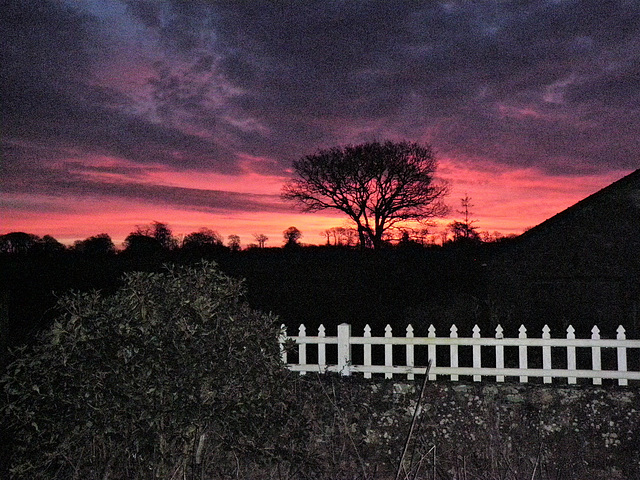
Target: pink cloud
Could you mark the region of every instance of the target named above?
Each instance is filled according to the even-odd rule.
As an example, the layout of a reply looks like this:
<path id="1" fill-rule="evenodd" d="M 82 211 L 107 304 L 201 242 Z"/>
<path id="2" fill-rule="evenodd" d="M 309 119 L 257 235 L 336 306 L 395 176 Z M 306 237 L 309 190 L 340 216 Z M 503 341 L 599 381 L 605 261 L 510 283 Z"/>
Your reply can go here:
<path id="1" fill-rule="evenodd" d="M 545 175 L 535 168 L 513 169 L 485 162 L 481 165 L 472 166 L 449 159 L 440 162 L 440 176 L 451 183 L 449 202 L 452 208 L 451 219 L 461 217 L 454 211 L 460 208 L 460 199 L 467 195 L 472 199 L 474 217 L 477 221 L 476 225 L 480 230 L 497 231 L 504 233 L 520 233 L 525 229 L 538 224 L 631 172 L 628 171 L 614 171 L 599 175 L 570 176 L 564 175 L 555 176 Z"/>

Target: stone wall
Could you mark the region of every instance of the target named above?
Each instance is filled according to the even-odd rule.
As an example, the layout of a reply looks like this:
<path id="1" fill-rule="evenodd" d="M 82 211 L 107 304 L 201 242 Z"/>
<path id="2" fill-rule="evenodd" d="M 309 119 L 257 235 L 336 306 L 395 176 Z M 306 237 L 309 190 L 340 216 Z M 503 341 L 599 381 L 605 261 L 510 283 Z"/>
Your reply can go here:
<path id="1" fill-rule="evenodd" d="M 640 390 L 634 388 L 583 386 L 552 386 L 517 384 L 428 382 L 426 386 L 420 418 L 409 451 L 413 456 L 409 470 L 418 474 L 415 478 L 438 479 L 496 478 L 507 479 L 640 479 Z M 396 409 L 377 412 L 380 424 L 389 428 L 375 429 L 367 442 L 378 443 L 377 435 L 384 437 L 397 436 L 398 431 L 407 432 L 420 384 L 389 384 L 372 384 L 375 394 L 393 395 Z"/>

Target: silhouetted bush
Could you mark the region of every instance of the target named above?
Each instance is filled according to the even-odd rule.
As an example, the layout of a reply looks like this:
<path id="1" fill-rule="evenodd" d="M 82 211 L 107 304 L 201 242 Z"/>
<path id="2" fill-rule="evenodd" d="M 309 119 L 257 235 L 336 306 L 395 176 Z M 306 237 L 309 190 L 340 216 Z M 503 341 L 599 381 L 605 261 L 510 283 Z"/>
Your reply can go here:
<path id="1" fill-rule="evenodd" d="M 278 339 L 279 325 L 274 317 L 253 311 L 242 299 L 242 283 L 223 274 L 213 264 L 194 267 L 175 267 L 161 273 L 132 273 L 125 276 L 124 285 L 111 296 L 94 293 L 72 293 L 59 300 L 63 314 L 32 349 L 19 351 L 0 382 L 7 402 L 2 410 L 4 427 L 13 439 L 12 473 L 15 478 L 44 479 L 169 478 L 176 472 L 192 475 L 227 468 L 234 455 L 247 456 L 267 464 L 279 455 L 278 445 L 290 406 L 286 378 L 292 376 L 281 363 Z"/>

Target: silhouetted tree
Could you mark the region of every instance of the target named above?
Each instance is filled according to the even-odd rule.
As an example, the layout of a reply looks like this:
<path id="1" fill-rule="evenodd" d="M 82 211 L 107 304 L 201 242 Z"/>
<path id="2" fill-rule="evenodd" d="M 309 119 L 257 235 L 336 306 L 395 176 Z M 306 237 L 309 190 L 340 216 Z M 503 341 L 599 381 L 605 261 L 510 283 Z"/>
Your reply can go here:
<path id="1" fill-rule="evenodd" d="M 430 228 L 421 228 L 419 229 L 412 230 L 414 240 L 424 246 L 424 245 L 429 243 Z"/>
<path id="2" fill-rule="evenodd" d="M 467 224 L 463 222 L 459 221 L 454 221 L 449 224 L 448 228 L 452 235 L 452 241 L 457 242 L 473 240 L 479 240 L 479 237 L 475 230 L 471 230 Z"/>
<path id="3" fill-rule="evenodd" d="M 321 235 L 325 236 L 327 245 L 342 246 L 351 246 L 357 243 L 357 233 L 355 229 L 347 227 L 333 227 L 323 231 L 322 230 Z"/>
<path id="4" fill-rule="evenodd" d="M 357 244 L 358 239 L 358 235 L 356 230 L 352 228 L 348 227 L 337 227 L 337 231 L 339 240 L 339 245 L 352 246 Z"/>
<path id="5" fill-rule="evenodd" d="M 470 197 L 465 193 L 465 197 L 461 199 L 462 210 L 458 210 L 458 213 L 464 216 L 462 221 L 455 221 L 450 224 L 449 228 L 452 233 L 454 242 L 467 241 L 481 241 L 480 236 L 476 229 L 473 225 L 476 221 L 471 219 L 471 213 L 470 209 L 473 207 Z"/>
<path id="6" fill-rule="evenodd" d="M 67 247 L 56 239 L 50 235 L 44 235 L 38 245 L 39 250 L 45 253 L 58 253 L 64 251 Z"/>
<path id="7" fill-rule="evenodd" d="M 23 232 L 12 232 L 7 234 L 0 236 L 0 252 L 14 254 L 25 254 L 29 252 L 32 247 L 42 240 L 36 235 Z"/>
<path id="8" fill-rule="evenodd" d="M 402 249 L 411 248 L 421 248 L 422 244 L 412 238 L 411 234 L 409 230 L 403 230 L 397 246 Z"/>
<path id="9" fill-rule="evenodd" d="M 366 245 L 367 238 L 375 249 L 382 247 L 384 233 L 398 223 L 407 220 L 423 220 L 444 215 L 448 210 L 442 201 L 448 190 L 446 185 L 435 183 L 434 178 L 437 162 L 430 147 L 406 142 L 395 143 L 388 141 L 384 143 L 373 142 L 355 146 L 337 147 L 304 157 L 293 164 L 297 177 L 285 184 L 282 195 L 284 199 L 295 201 L 302 205 L 305 211 L 317 211 L 327 209 L 336 209 L 343 212 L 356 224 L 361 246 Z"/>
<path id="10" fill-rule="evenodd" d="M 320 232 L 321 236 L 322 234 L 326 239 L 326 245 L 332 245 L 336 246 L 340 244 L 341 240 L 339 234 L 340 227 L 333 227 Z"/>
<path id="11" fill-rule="evenodd" d="M 265 248 L 266 242 L 268 239 L 267 235 L 261 234 L 253 234 L 253 236 L 257 243 L 259 249 L 260 248 Z"/>
<path id="12" fill-rule="evenodd" d="M 197 232 L 191 233 L 185 236 L 182 243 L 182 248 L 191 248 L 214 247 L 219 247 L 223 245 L 223 241 L 221 236 L 219 233 L 208 228 L 202 228 Z"/>
<path id="13" fill-rule="evenodd" d="M 240 237 L 237 235 L 233 235 L 233 234 L 228 236 L 228 246 L 232 252 L 237 252 L 241 250 L 241 244 Z"/>
<path id="14" fill-rule="evenodd" d="M 205 256 L 227 250 L 223 243 L 223 238 L 218 232 L 207 228 L 201 228 L 199 231 L 188 234 L 183 238 L 182 245 L 182 251 L 197 256 Z"/>
<path id="15" fill-rule="evenodd" d="M 158 240 L 151 236 L 136 232 L 133 232 L 127 236 L 124 241 L 124 253 L 131 256 L 140 257 L 153 258 L 165 251 L 164 247 Z"/>
<path id="16" fill-rule="evenodd" d="M 178 243 L 176 238 L 173 236 L 172 231 L 167 224 L 155 221 L 150 225 L 138 226 L 135 232 L 136 234 L 154 238 L 159 243 L 161 247 L 167 250 L 171 250 L 177 247 Z"/>
<path id="17" fill-rule="evenodd" d="M 114 254 L 116 250 L 113 242 L 110 236 L 106 233 L 102 233 L 88 238 L 84 240 L 74 242 L 74 249 L 80 253 L 93 256 Z"/>
<path id="18" fill-rule="evenodd" d="M 285 242 L 285 247 L 299 247 L 299 239 L 303 236 L 301 231 L 297 228 L 295 226 L 291 226 L 284 231 L 283 234 Z"/>
<path id="19" fill-rule="evenodd" d="M 499 231 L 487 232 L 489 231 L 483 231 L 479 233 L 479 234 L 482 241 L 486 243 L 497 243 L 509 241 L 517 237 L 519 235 L 511 233 L 509 234 L 504 234 Z"/>

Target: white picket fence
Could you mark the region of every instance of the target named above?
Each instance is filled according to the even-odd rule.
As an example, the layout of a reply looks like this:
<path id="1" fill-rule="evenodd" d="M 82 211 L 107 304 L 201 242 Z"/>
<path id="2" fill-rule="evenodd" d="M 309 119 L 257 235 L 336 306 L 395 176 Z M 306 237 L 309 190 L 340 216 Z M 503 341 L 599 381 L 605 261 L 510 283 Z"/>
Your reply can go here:
<path id="1" fill-rule="evenodd" d="M 618 385 L 628 385 L 628 380 L 640 380 L 640 371 L 628 371 L 627 366 L 627 353 L 629 349 L 640 349 L 640 340 L 626 339 L 624 327 L 618 326 L 616 339 L 602 339 L 597 325 L 591 329 L 591 338 L 575 338 L 574 327 L 568 326 L 565 338 L 552 338 L 549 327 L 544 325 L 541 338 L 527 338 L 527 328 L 520 326 L 518 338 L 504 338 L 502 326 L 497 326 L 494 337 L 481 337 L 479 326 L 474 326 L 471 337 L 459 337 L 457 327 L 452 324 L 448 337 L 437 337 L 433 324 L 428 328 L 428 337 L 414 337 L 413 327 L 409 325 L 404 336 L 393 336 L 391 327 L 387 324 L 384 337 L 374 337 L 369 326 L 365 327 L 363 336 L 351 336 L 351 325 L 344 323 L 337 326 L 337 336 L 327 336 L 323 324 L 319 328 L 316 336 L 308 336 L 304 325 L 300 325 L 297 336 L 288 336 L 284 327 L 281 342 L 282 357 L 288 368 L 301 373 L 330 371 L 348 375 L 362 372 L 368 379 L 374 374 L 384 374 L 386 379 L 400 374 L 410 380 L 417 374 L 425 374 L 427 361 L 421 366 L 415 366 L 416 348 L 426 348 L 431 365 L 428 378 L 435 381 L 438 376 L 447 376 L 453 381 L 459 380 L 459 376 L 472 376 L 474 381 L 481 381 L 482 377 L 495 377 L 496 382 L 504 382 L 506 377 L 517 377 L 520 382 L 528 382 L 529 377 L 542 377 L 544 383 L 551 383 L 553 378 L 566 379 L 568 384 L 576 384 L 578 378 L 590 378 L 594 384 L 602 384 L 602 379 L 617 379 Z M 614 349 L 617 369 L 602 370 L 602 349 Z M 379 345 L 384 346 L 384 364 L 372 364 L 372 348 Z M 577 349 L 590 349 L 590 364 L 588 368 L 578 364 Z M 471 359 L 471 366 L 459 366 L 459 348 L 470 347 L 473 354 L 461 357 Z M 352 349 L 353 345 L 362 345 L 362 364 L 357 365 L 353 363 Z M 394 345 L 404 350 L 404 360 L 402 365 L 394 364 Z M 314 352 L 317 363 L 307 364 L 307 345 L 318 345 Z M 337 355 L 332 352 L 333 363 L 327 363 L 327 345 L 337 345 Z M 438 359 L 443 357 L 442 347 L 448 347 L 448 366 L 438 365 Z M 297 363 L 287 363 L 291 343 L 297 352 Z M 517 367 L 505 367 L 505 359 L 517 358 Z M 486 347 L 490 349 L 491 366 L 483 366 L 482 361 L 487 359 Z M 505 356 L 505 348 L 516 347 L 518 352 L 510 351 L 511 355 Z M 535 359 L 539 368 L 529 368 L 530 359 Z M 537 355 L 531 355 L 532 349 L 537 349 Z M 561 365 L 554 369 L 553 363 Z"/>

